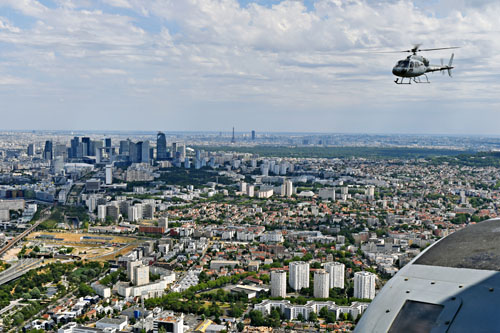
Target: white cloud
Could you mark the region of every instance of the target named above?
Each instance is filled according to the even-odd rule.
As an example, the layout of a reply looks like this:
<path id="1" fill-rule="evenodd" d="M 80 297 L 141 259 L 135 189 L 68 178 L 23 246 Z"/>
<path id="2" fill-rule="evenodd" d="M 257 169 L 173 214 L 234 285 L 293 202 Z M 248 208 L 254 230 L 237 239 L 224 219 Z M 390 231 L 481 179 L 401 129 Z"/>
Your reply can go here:
<path id="1" fill-rule="evenodd" d="M 317 0 L 312 10 L 299 1 L 286 0 L 269 7 L 255 3 L 242 7 L 234 0 L 104 0 L 97 2 L 86 0 L 60 1 L 57 9 L 48 8 L 36 1 L 0 0 L 0 7 L 8 7 L 37 20 L 29 27 L 0 18 L 0 42 L 8 45 L 0 65 L 11 77 L 22 77 L 32 83 L 24 88 L 47 99 L 52 93 L 82 96 L 95 94 L 104 99 L 110 94 L 124 95 L 123 104 L 132 96 L 148 96 L 150 100 L 141 100 L 145 108 L 155 109 L 154 104 L 168 98 L 176 101 L 175 107 L 180 111 L 185 106 L 194 110 L 205 103 L 214 109 L 223 103 L 239 104 L 266 110 L 253 113 L 257 117 L 266 117 L 275 110 L 293 110 L 307 118 L 317 110 L 329 110 L 327 116 L 333 119 L 350 108 L 409 110 L 422 101 L 439 105 L 451 105 L 484 98 L 481 108 L 494 108 L 499 102 L 488 92 L 500 85 L 495 73 L 500 70 L 500 41 L 496 36 L 500 5 L 497 1 L 457 2 L 457 6 L 449 6 L 449 0 L 441 1 L 433 7 L 422 1 L 412 2 L 408 0 L 381 2 L 354 0 L 345 1 Z M 406 54 L 373 54 L 370 50 L 396 50 L 410 48 L 413 43 L 423 43 L 423 47 L 462 46 L 456 53 L 456 79 L 432 75 L 430 86 L 398 87 L 392 83 L 391 67 Z M 436 64 L 441 57 L 448 58 L 450 51 L 425 54 Z M 100 4 L 127 9 L 128 16 L 121 10 L 115 12 Z M 215 122 L 201 125 L 214 126 Z M 116 78 L 127 75 L 126 80 Z"/>
<path id="2" fill-rule="evenodd" d="M 2 85 L 6 86 L 15 85 L 20 85 L 29 83 L 29 81 L 25 79 L 17 77 L 0 75 L 0 86 Z"/>
<path id="3" fill-rule="evenodd" d="M 128 8 L 132 8 L 132 6 L 128 0 L 103 0 L 103 2 L 107 4 L 115 7 Z"/>
<path id="4" fill-rule="evenodd" d="M 21 12 L 26 15 L 35 17 L 39 17 L 45 14 L 49 10 L 39 2 L 35 0 L 0 0 L 0 7 L 6 7 L 4 6 L 10 7 Z"/>
<path id="5" fill-rule="evenodd" d="M 126 71 L 121 69 L 108 68 L 105 68 L 101 69 L 95 70 L 94 69 L 93 74 L 100 75 L 126 75 L 127 73 Z"/>
<path id="6" fill-rule="evenodd" d="M 21 30 L 10 23 L 7 19 L 0 17 L 0 30 L 6 30 L 13 33 L 19 33 Z"/>

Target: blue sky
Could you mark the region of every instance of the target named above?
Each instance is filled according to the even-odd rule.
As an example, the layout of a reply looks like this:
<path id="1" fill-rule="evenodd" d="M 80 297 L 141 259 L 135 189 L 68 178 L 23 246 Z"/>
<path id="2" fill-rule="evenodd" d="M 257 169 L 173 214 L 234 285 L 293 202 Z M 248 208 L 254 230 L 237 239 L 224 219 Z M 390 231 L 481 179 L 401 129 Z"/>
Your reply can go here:
<path id="1" fill-rule="evenodd" d="M 277 131 L 399 133 L 499 134 L 500 111 L 499 104 L 500 43 L 498 23 L 500 2 L 483 0 L 394 0 L 388 1 L 352 0 L 58 0 L 0 0 L 0 129 L 193 130 L 227 130 L 234 126 L 239 130 Z M 456 46 L 454 78 L 432 73 L 429 85 L 396 86 L 390 69 L 403 54 L 382 54 L 369 52 L 411 48 L 412 43 L 421 43 L 427 48 Z M 434 64 L 449 58 L 451 50 L 425 54 Z"/>

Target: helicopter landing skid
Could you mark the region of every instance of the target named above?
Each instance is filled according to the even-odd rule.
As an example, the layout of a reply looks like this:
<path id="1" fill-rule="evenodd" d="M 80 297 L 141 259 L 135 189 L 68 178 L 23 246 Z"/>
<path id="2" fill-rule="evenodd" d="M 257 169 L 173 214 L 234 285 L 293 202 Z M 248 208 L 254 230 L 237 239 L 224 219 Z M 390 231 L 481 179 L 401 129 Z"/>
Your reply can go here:
<path id="1" fill-rule="evenodd" d="M 398 79 L 400 78 L 396 78 L 396 79 L 394 82 L 397 84 L 411 84 L 412 80 L 415 83 L 430 83 L 426 74 L 422 74 L 425 76 L 426 80 L 427 81 L 422 81 L 420 77 L 407 78 L 409 79 L 408 82 L 404 82 L 404 78 Z"/>
<path id="2" fill-rule="evenodd" d="M 430 83 L 426 74 L 422 74 L 424 77 L 425 75 L 426 81 L 421 81 L 420 76 L 418 77 L 413 78 L 413 81 L 416 83 Z"/>
<path id="3" fill-rule="evenodd" d="M 396 78 L 396 80 L 394 82 L 399 85 L 404 84 L 411 84 L 411 77 L 408 82 L 404 82 L 404 78 L 398 79 L 400 78 Z"/>

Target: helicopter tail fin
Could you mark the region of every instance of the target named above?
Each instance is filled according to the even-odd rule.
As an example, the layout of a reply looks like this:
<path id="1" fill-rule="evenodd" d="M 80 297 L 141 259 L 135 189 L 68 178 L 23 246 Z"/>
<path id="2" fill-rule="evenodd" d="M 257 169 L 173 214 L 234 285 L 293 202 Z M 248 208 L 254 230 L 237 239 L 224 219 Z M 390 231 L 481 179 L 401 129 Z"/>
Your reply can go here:
<path id="1" fill-rule="evenodd" d="M 451 69 L 453 68 L 452 65 L 454 57 L 454 53 L 453 52 L 450 58 L 447 70 L 450 77 L 452 76 L 451 73 Z"/>

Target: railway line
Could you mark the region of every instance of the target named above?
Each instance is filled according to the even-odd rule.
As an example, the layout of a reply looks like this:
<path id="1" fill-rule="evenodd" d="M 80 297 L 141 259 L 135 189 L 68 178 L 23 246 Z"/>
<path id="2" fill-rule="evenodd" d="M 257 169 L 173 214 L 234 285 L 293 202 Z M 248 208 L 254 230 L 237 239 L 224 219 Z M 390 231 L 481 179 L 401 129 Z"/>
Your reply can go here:
<path id="1" fill-rule="evenodd" d="M 38 221 L 37 222 L 10 241 L 2 248 L 0 250 L 0 257 L 13 247 L 16 244 L 25 237 L 32 232 L 42 223 L 47 220 L 50 215 L 50 211 L 49 209 L 45 209 L 42 213 L 43 217 Z"/>

